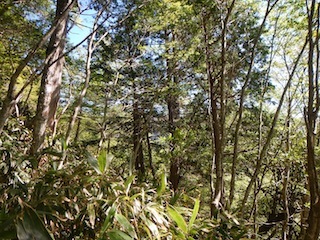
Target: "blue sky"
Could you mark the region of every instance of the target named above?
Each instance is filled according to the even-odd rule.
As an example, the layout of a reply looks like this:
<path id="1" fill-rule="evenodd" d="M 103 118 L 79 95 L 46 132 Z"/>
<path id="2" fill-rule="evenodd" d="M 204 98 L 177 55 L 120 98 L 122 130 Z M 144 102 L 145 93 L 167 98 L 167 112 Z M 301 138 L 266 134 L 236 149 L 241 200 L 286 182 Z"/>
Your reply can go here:
<path id="1" fill-rule="evenodd" d="M 75 45 L 81 42 L 84 38 L 88 36 L 92 30 L 92 26 L 94 21 L 95 12 L 93 9 L 89 9 L 77 16 L 74 16 L 75 25 L 72 28 L 68 34 L 69 39 L 71 44 Z"/>

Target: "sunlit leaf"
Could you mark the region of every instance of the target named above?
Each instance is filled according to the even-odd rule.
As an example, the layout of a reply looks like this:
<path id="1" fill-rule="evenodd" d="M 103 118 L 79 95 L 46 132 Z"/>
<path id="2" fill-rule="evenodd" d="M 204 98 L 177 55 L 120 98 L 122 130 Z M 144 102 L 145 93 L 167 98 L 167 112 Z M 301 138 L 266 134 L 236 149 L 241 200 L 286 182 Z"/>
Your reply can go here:
<path id="1" fill-rule="evenodd" d="M 154 207 L 151 205 L 150 205 L 146 207 L 146 210 L 150 212 L 152 214 L 152 218 L 155 222 L 158 225 L 162 227 L 163 225 L 163 227 L 167 227 L 169 223 L 168 222 L 162 214 L 160 214 L 156 207 Z"/>
<path id="2" fill-rule="evenodd" d="M 87 152 L 86 155 L 86 159 L 88 163 L 89 163 L 91 167 L 93 167 L 95 171 L 99 174 L 103 173 L 100 170 L 99 166 L 98 161 L 91 153 Z"/>
<path id="3" fill-rule="evenodd" d="M 156 224 L 155 224 L 150 220 L 146 218 L 147 219 L 144 219 L 146 225 L 150 230 L 151 231 L 153 236 L 157 237 L 157 239 L 160 239 L 160 236 L 158 228 Z"/>
<path id="4" fill-rule="evenodd" d="M 106 164 L 107 166 L 106 159 L 107 159 L 106 156 L 106 151 L 104 150 L 103 149 L 97 159 L 98 163 L 98 165 L 100 172 L 104 173 L 106 169 Z"/>
<path id="5" fill-rule="evenodd" d="M 142 209 L 141 206 L 141 202 L 137 199 L 136 198 L 133 202 L 133 212 L 136 216 L 137 215 L 141 212 Z"/>
<path id="6" fill-rule="evenodd" d="M 124 184 L 125 185 L 125 189 L 126 195 L 128 195 L 131 185 L 134 179 L 135 179 L 135 175 L 130 175 L 132 176 L 129 176 L 126 180 Z"/>
<path id="7" fill-rule="evenodd" d="M 117 214 L 116 212 L 115 217 L 115 218 L 118 222 L 124 229 L 132 238 L 137 238 L 137 235 L 135 231 L 133 226 L 130 223 L 126 217 L 121 214 Z"/>
<path id="8" fill-rule="evenodd" d="M 196 218 L 199 211 L 200 204 L 200 200 L 199 199 L 195 199 L 195 202 L 193 210 L 192 215 L 189 222 L 189 230 L 191 229 L 194 223 Z"/>
<path id="9" fill-rule="evenodd" d="M 187 225 L 183 217 L 182 216 L 175 208 L 168 206 L 167 209 L 168 213 L 170 216 L 172 220 L 174 220 L 180 229 L 185 233 L 187 233 L 188 229 L 187 230 Z"/>
<path id="10" fill-rule="evenodd" d="M 111 162 L 113 158 L 113 155 L 112 154 L 108 154 L 105 150 L 102 150 L 97 159 L 100 172 L 104 173 L 109 167 Z"/>
<path id="11" fill-rule="evenodd" d="M 151 232 L 148 227 L 144 224 L 142 224 L 142 226 L 148 237 L 148 239 L 152 239 L 152 235 Z"/>

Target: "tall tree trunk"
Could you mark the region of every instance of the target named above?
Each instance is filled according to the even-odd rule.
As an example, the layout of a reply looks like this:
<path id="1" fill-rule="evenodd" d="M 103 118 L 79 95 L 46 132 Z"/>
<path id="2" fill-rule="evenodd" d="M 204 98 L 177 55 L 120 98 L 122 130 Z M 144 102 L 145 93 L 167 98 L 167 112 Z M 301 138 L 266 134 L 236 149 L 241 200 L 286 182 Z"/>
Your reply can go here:
<path id="1" fill-rule="evenodd" d="M 221 15 L 221 28 L 222 32 L 221 41 L 221 54 L 219 66 L 220 66 L 220 78 L 216 80 L 213 76 L 213 64 L 211 60 L 210 45 L 210 34 L 206 23 L 206 19 L 208 14 L 204 9 L 202 16 L 203 20 L 202 24 L 204 35 L 205 54 L 206 60 L 207 75 L 209 87 L 211 125 L 212 155 L 211 186 L 211 216 L 216 216 L 219 210 L 224 204 L 224 194 L 223 161 L 223 156 L 225 141 L 225 134 L 226 104 L 227 100 L 226 95 L 226 69 L 227 47 L 227 39 L 229 19 L 235 4 L 236 0 L 233 0 L 229 7 L 227 2 L 222 2 L 223 6 L 221 8 L 226 8 L 226 15 Z"/>
<path id="2" fill-rule="evenodd" d="M 45 137 L 46 128 L 48 127 L 53 128 L 55 123 L 55 116 L 60 95 L 61 80 L 64 60 L 61 56 L 65 47 L 65 41 L 67 29 L 68 14 L 62 14 L 66 11 L 70 11 L 70 5 L 75 3 L 73 0 L 57 0 L 55 20 L 60 22 L 51 36 L 49 44 L 47 48 L 45 66 L 43 72 L 38 100 L 37 109 L 34 123 L 33 140 L 30 154 L 35 155 L 42 149 Z"/>
<path id="3" fill-rule="evenodd" d="M 285 163 L 285 168 L 283 176 L 283 180 L 282 199 L 283 199 L 285 216 L 284 217 L 282 229 L 282 239 L 284 240 L 291 239 L 289 225 L 290 218 L 289 203 L 288 198 L 289 192 L 288 194 L 288 189 L 290 174 L 290 166 L 291 164 L 289 154 L 290 154 L 291 146 L 291 138 L 290 140 L 291 132 L 291 118 L 292 100 L 291 85 L 289 85 L 288 94 L 287 118 L 286 121 L 286 140 L 285 151 L 288 157 L 286 158 Z M 287 68 L 289 74 L 291 72 L 290 71 L 288 67 Z"/>
<path id="4" fill-rule="evenodd" d="M 202 23 L 204 38 L 206 65 L 207 76 L 209 85 L 210 111 L 211 132 L 212 148 L 212 164 L 210 186 L 211 184 L 211 201 L 210 206 L 211 212 L 211 216 L 217 216 L 218 211 L 221 206 L 221 200 L 223 197 L 223 186 L 222 157 L 222 143 L 220 123 L 218 105 L 218 96 L 216 96 L 217 88 L 218 87 L 214 85 L 216 80 L 213 76 L 213 64 L 211 60 L 210 47 L 209 40 L 209 34 L 206 22 L 207 16 L 206 10 L 203 10 Z"/>
<path id="5" fill-rule="evenodd" d="M 308 105 L 305 113 L 305 117 L 307 132 L 307 162 L 308 184 L 310 195 L 310 209 L 308 219 L 308 226 L 306 230 L 305 240 L 313 240 L 318 239 L 320 231 L 320 203 L 319 199 L 320 195 L 319 189 L 317 172 L 316 168 L 315 149 L 315 135 L 317 115 L 319 110 L 320 103 L 319 102 L 319 97 L 318 74 L 314 73 L 319 71 L 318 60 L 316 66 L 315 70 L 314 67 L 315 48 L 318 41 L 319 31 L 319 21 L 315 21 L 318 23 L 317 30 L 317 35 L 314 41 L 314 21 L 316 17 L 319 18 L 319 4 L 317 4 L 317 8 L 318 14 L 315 14 L 316 8 L 316 1 L 314 0 L 311 2 L 311 6 L 308 13 L 308 43 L 309 47 L 308 62 L 308 80 L 309 84 L 308 95 Z M 316 55 L 319 54 L 317 50 Z"/>
<path id="6" fill-rule="evenodd" d="M 65 8 L 60 10 L 60 18 L 56 17 L 54 23 L 50 29 L 33 48 L 27 55 L 24 59 L 21 60 L 18 66 L 13 74 L 10 79 L 9 87 L 0 112 L 0 133 L 2 132 L 4 127 L 7 120 L 10 116 L 12 112 L 14 105 L 17 103 L 22 92 L 20 91 L 16 95 L 15 92 L 16 85 L 18 78 L 21 74 L 25 68 L 33 58 L 38 50 L 44 45 L 51 36 L 51 35 L 55 33 L 59 27 L 63 22 L 65 18 L 68 18 L 68 14 L 73 5 L 75 1 L 61 1 L 63 2 L 67 2 Z"/>
<path id="7" fill-rule="evenodd" d="M 136 85 L 134 83 L 134 90 L 133 111 L 133 159 L 135 166 L 135 168 L 138 172 L 141 177 L 143 177 L 145 173 L 144 157 L 143 153 L 142 140 L 142 121 L 141 123 L 142 117 L 139 108 L 139 97 L 137 91 Z M 132 81 L 135 81 L 134 77 Z"/>
<path id="8" fill-rule="evenodd" d="M 181 176 L 180 175 L 180 163 L 181 165 L 180 157 L 177 153 L 176 151 L 176 147 L 177 141 L 175 136 L 176 126 L 177 122 L 179 118 L 179 105 L 177 97 L 175 94 L 174 89 L 173 92 L 169 97 L 167 102 L 168 106 L 169 118 L 169 131 L 171 135 L 172 139 L 170 142 L 171 164 L 170 162 L 170 175 L 169 179 L 172 185 L 173 191 L 177 191 Z"/>
<path id="9" fill-rule="evenodd" d="M 168 117 L 168 122 L 169 132 L 171 136 L 170 144 L 170 174 L 169 179 L 171 186 L 174 191 L 178 190 L 179 183 L 181 178 L 180 173 L 181 158 L 177 152 L 176 144 L 177 146 L 177 140 L 175 134 L 180 116 L 180 108 L 178 100 L 178 92 L 177 94 L 179 84 L 177 76 L 177 72 L 175 71 L 176 65 L 174 56 L 175 52 L 174 46 L 167 49 L 167 54 L 172 56 L 171 59 L 166 59 L 167 65 L 167 83 L 169 88 L 169 92 L 167 97 Z M 167 30 L 166 37 L 167 43 L 171 43 L 175 41 L 175 33 L 171 30 L 172 31 Z"/>

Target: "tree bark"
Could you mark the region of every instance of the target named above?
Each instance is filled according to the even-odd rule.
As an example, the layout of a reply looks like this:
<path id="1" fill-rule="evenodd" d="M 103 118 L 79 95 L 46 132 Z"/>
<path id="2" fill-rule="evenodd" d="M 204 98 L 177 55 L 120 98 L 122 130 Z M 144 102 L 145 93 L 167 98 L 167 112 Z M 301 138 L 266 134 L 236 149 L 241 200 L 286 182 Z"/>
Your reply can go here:
<path id="1" fill-rule="evenodd" d="M 282 197 L 284 205 L 285 218 L 283 222 L 282 231 L 282 239 L 284 240 L 291 239 L 289 225 L 290 217 L 289 204 L 289 200 L 288 198 L 289 194 L 288 189 L 290 174 L 290 170 L 291 160 L 289 156 L 291 149 L 291 118 L 292 100 L 291 85 L 289 85 L 288 94 L 287 119 L 286 117 L 286 130 L 285 151 L 288 156 L 285 161 L 285 168 L 283 176 L 283 182 Z M 288 65 L 286 64 L 288 72 L 289 74 L 290 72 Z"/>
<path id="2" fill-rule="evenodd" d="M 134 89 L 133 110 L 133 146 L 134 144 L 133 151 L 134 151 L 133 155 L 133 159 L 135 164 L 135 168 L 138 172 L 141 177 L 144 176 L 145 172 L 144 157 L 143 153 L 142 140 L 142 133 L 141 120 L 142 120 L 139 108 L 138 100 L 139 102 L 139 100 L 136 87 L 134 83 Z M 133 77 L 133 81 L 135 81 L 134 79 Z"/>
<path id="3" fill-rule="evenodd" d="M 311 240 L 318 239 L 320 231 L 320 203 L 319 199 L 320 195 L 319 188 L 317 170 L 316 172 L 315 142 L 316 122 L 320 104 L 319 103 L 319 97 L 318 74 L 314 73 L 319 71 L 318 64 L 314 70 L 314 66 L 315 48 L 318 41 L 319 31 L 319 21 L 317 21 L 317 35 L 315 40 L 313 35 L 314 31 L 314 21 L 316 17 L 319 18 L 319 4 L 317 4 L 317 8 L 318 14 L 315 14 L 316 6 L 316 1 L 314 0 L 311 2 L 311 6 L 308 12 L 308 44 L 309 48 L 308 61 L 308 104 L 307 108 L 305 112 L 305 117 L 307 132 L 307 162 L 308 184 L 310 195 L 310 207 L 309 214 L 307 222 L 308 226 L 306 230 L 305 240 Z"/>
<path id="4" fill-rule="evenodd" d="M 172 47 L 167 49 L 167 54 L 173 57 L 170 59 L 166 59 L 167 65 L 166 74 L 167 72 L 167 83 L 169 90 L 167 97 L 168 117 L 168 124 L 169 132 L 171 136 L 171 139 L 169 143 L 170 151 L 170 174 L 169 179 L 171 186 L 174 191 L 177 191 L 181 179 L 180 172 L 181 159 L 177 151 L 177 140 L 175 134 L 180 116 L 180 108 L 178 98 L 178 92 L 177 94 L 179 84 L 177 74 L 175 70 L 176 64 L 174 57 L 175 51 L 174 47 Z M 171 43 L 171 42 L 175 41 L 175 34 L 172 29 L 170 32 L 169 29 L 166 33 L 166 37 L 167 43 Z"/>
<path id="5" fill-rule="evenodd" d="M 18 101 L 21 93 L 15 94 L 15 89 L 18 78 L 21 74 L 30 61 L 32 60 L 36 53 L 47 41 L 57 30 L 57 29 L 63 22 L 65 18 L 68 18 L 68 14 L 73 5 L 75 1 L 67 1 L 64 9 L 60 13 L 60 17 L 58 18 L 56 17 L 54 22 L 51 28 L 33 48 L 27 55 L 24 59 L 21 60 L 18 66 L 13 74 L 10 79 L 9 87 L 0 112 L 0 133 L 2 132 L 6 122 L 12 113 L 13 107 Z"/>
<path id="6" fill-rule="evenodd" d="M 65 46 L 65 41 L 67 29 L 68 16 L 65 12 L 69 12 L 71 8 L 67 6 L 74 4 L 75 1 L 71 0 L 58 0 L 57 3 L 55 20 L 59 22 L 50 39 L 46 54 L 46 64 L 43 71 L 41 82 L 36 114 L 34 123 L 33 140 L 31 150 L 31 154 L 34 155 L 38 154 L 43 147 L 46 129 L 48 126 L 53 129 L 55 122 L 55 116 L 60 96 L 60 92 L 62 73 L 64 62 L 64 58 L 60 57 L 63 53 Z"/>
<path id="7" fill-rule="evenodd" d="M 179 118 L 179 105 L 177 97 L 173 95 L 170 95 L 168 100 L 167 102 L 168 106 L 169 118 L 169 131 L 171 135 L 172 138 L 170 142 L 171 163 L 170 164 L 170 174 L 169 179 L 172 185 L 173 191 L 177 191 L 181 176 L 180 175 L 180 158 L 176 152 L 176 148 L 177 142 L 175 138 L 176 124 L 176 123 Z"/>
<path id="8" fill-rule="evenodd" d="M 212 153 L 212 166 L 210 178 L 211 192 L 211 204 L 210 202 L 211 216 L 216 217 L 221 206 L 221 200 L 223 197 L 223 187 L 222 150 L 222 141 L 218 105 L 218 96 L 215 96 L 216 90 L 217 92 L 216 80 L 213 76 L 213 65 L 210 54 L 209 34 L 206 22 L 207 14 L 204 9 L 202 15 L 202 25 L 204 36 L 205 55 L 206 61 L 206 69 L 209 86 L 210 109 L 209 111 L 210 115 L 211 129 Z"/>

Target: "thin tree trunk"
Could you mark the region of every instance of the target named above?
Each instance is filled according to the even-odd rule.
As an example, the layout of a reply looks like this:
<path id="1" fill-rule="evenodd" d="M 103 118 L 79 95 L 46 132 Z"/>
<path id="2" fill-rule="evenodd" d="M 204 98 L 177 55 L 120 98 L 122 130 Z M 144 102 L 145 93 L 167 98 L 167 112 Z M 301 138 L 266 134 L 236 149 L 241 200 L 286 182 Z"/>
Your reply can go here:
<path id="1" fill-rule="evenodd" d="M 288 226 L 290 218 L 289 206 L 288 201 L 288 185 L 290 174 L 290 164 L 288 163 L 286 163 L 285 170 L 283 178 L 283 197 L 285 214 L 285 218 L 283 222 L 282 231 L 282 238 L 283 240 L 287 240 L 289 236 L 288 235 Z"/>
<path id="2" fill-rule="evenodd" d="M 69 12 L 74 1 L 72 0 L 64 1 L 66 0 L 57 0 L 56 16 L 55 19 L 60 22 L 57 26 L 51 37 L 47 50 L 46 65 L 45 65 L 41 81 L 40 91 L 38 101 L 36 114 L 34 123 L 35 123 L 33 134 L 33 140 L 31 150 L 31 155 L 36 155 L 42 149 L 44 141 L 47 126 L 53 128 L 55 123 L 54 121 L 57 107 L 60 95 L 60 90 L 64 58 L 60 58 L 65 47 L 65 41 L 67 29 L 68 15 L 63 13 Z"/>
<path id="3" fill-rule="evenodd" d="M 254 197 L 252 211 L 251 216 L 253 212 L 254 230 L 254 238 L 257 238 L 259 229 L 259 227 L 257 223 L 258 207 L 258 196 L 260 188 L 259 184 L 257 183 L 258 181 L 258 177 L 254 183 Z M 261 97 L 259 104 L 259 127 L 258 132 L 259 136 L 258 147 L 258 155 L 260 156 L 262 148 L 263 122 L 263 101 L 265 90 L 265 85 L 266 84 L 262 83 L 261 90 L 262 94 Z M 261 181 L 261 185 L 262 185 L 263 180 L 263 176 L 262 175 Z"/>
<path id="4" fill-rule="evenodd" d="M 285 216 L 285 218 L 283 222 L 282 231 L 282 238 L 283 240 L 292 239 L 289 235 L 289 230 L 288 226 L 290 218 L 289 204 L 288 199 L 288 186 L 290 174 L 290 157 L 287 157 L 285 164 L 285 168 L 283 176 L 283 183 L 282 196 L 284 204 Z M 289 85 L 288 94 L 288 101 L 286 125 L 287 132 L 286 135 L 286 147 L 285 151 L 288 156 L 289 156 L 291 148 L 290 138 L 291 132 L 291 114 L 292 102 L 291 85 Z M 288 72 L 290 72 L 289 68 L 287 65 Z"/>
<path id="5" fill-rule="evenodd" d="M 169 179 L 172 185 L 172 187 L 174 191 L 178 190 L 178 186 L 180 181 L 181 176 L 180 175 L 180 157 L 176 152 L 176 148 L 177 140 L 175 139 L 176 123 L 179 117 L 179 104 L 176 96 L 170 95 L 167 104 L 168 104 L 169 120 L 169 131 L 171 135 L 172 139 L 170 142 L 170 151 L 171 157 L 170 170 L 170 174 Z"/>
<path id="6" fill-rule="evenodd" d="M 153 166 L 152 151 L 150 140 L 149 133 L 149 128 L 147 132 L 146 130 L 146 137 L 148 152 L 149 163 L 149 167 L 150 167 L 153 178 L 155 178 L 155 170 Z"/>
<path id="7" fill-rule="evenodd" d="M 259 227 L 257 223 L 258 207 L 258 192 L 256 191 L 255 195 L 254 193 L 253 208 L 253 216 L 254 232 L 254 237 L 255 239 L 258 235 L 258 233 Z M 256 180 L 254 188 L 256 189 L 258 188 L 257 186 L 258 184 Z"/>
<path id="8" fill-rule="evenodd" d="M 70 141 L 71 137 L 71 132 L 74 126 L 78 116 L 79 112 L 80 112 L 84 97 L 85 97 L 87 90 L 89 86 L 91 75 L 91 61 L 93 52 L 95 49 L 94 45 L 94 41 L 96 34 L 96 30 L 98 27 L 98 21 L 100 17 L 102 14 L 102 10 L 100 10 L 95 20 L 93 27 L 93 31 L 91 37 L 89 38 L 87 50 L 87 54 L 85 72 L 85 80 L 84 85 L 77 100 L 76 105 L 74 109 L 73 115 L 70 118 L 70 123 L 69 123 L 65 138 L 66 140 L 66 144 L 68 145 Z"/>
<path id="9" fill-rule="evenodd" d="M 80 135 L 81 118 L 82 117 L 80 117 L 79 117 L 77 122 L 77 126 L 75 135 L 74 142 L 77 143 L 79 139 Z M 82 108 L 81 107 L 79 114 L 81 116 L 82 112 Z"/>
<path id="10" fill-rule="evenodd" d="M 227 12 L 225 17 L 221 19 L 222 27 L 221 46 L 220 69 L 220 78 L 217 84 L 216 80 L 213 76 L 213 66 L 211 60 L 210 51 L 209 36 L 210 36 L 206 22 L 207 13 L 203 10 L 203 17 L 202 26 L 204 34 L 205 54 L 206 61 L 207 75 L 209 86 L 211 125 L 212 155 L 211 184 L 211 202 L 210 206 L 211 210 L 211 216 L 217 216 L 219 210 L 224 204 L 224 189 L 223 166 L 223 156 L 225 137 L 225 128 L 226 106 L 226 64 L 227 42 L 227 36 L 229 19 L 235 4 L 236 0 L 233 0 L 229 7 L 225 6 Z M 217 92 L 219 96 L 215 96 Z"/>
<path id="11" fill-rule="evenodd" d="M 235 134 L 233 154 L 231 174 L 230 188 L 229 199 L 229 207 L 230 209 L 233 202 L 235 189 L 236 171 L 237 163 L 239 152 L 239 136 L 240 130 L 242 123 L 243 110 L 245 101 L 247 88 L 250 82 L 251 78 L 252 69 L 253 69 L 256 52 L 256 49 L 260 39 L 264 27 L 268 16 L 275 5 L 277 1 L 272 5 L 270 7 L 271 1 L 269 0 L 268 3 L 265 15 L 264 16 L 263 20 L 259 28 L 258 34 L 254 40 L 253 47 L 251 51 L 250 61 L 249 66 L 248 73 L 247 71 L 245 81 L 241 89 L 240 96 L 240 100 L 238 114 L 239 115 L 238 120 L 236 125 Z"/>
<path id="12" fill-rule="evenodd" d="M 101 150 L 104 142 L 107 137 L 106 138 L 107 121 L 108 103 L 108 102 L 111 97 L 111 91 L 110 89 L 106 89 L 105 98 L 105 102 L 103 114 L 103 119 L 101 125 L 100 137 L 99 146 L 99 151 Z M 113 83 L 113 86 L 116 86 L 119 78 L 119 72 L 118 72 L 115 79 Z M 110 135 L 108 138 L 108 149 L 110 146 Z"/>
<path id="13" fill-rule="evenodd" d="M 209 41 L 209 33 L 207 27 L 206 21 L 207 17 L 207 13 L 203 9 L 202 18 L 202 25 L 204 36 L 206 67 L 207 75 L 209 86 L 210 110 L 211 133 L 212 149 L 212 165 L 210 178 L 211 192 L 211 200 L 210 204 L 211 214 L 212 217 L 216 217 L 221 204 L 220 201 L 222 197 L 223 193 L 223 184 L 222 161 L 222 145 L 220 127 L 220 122 L 218 114 L 218 107 L 217 98 L 215 95 L 216 86 L 215 88 L 215 80 L 216 80 L 213 76 L 213 65 L 211 61 Z"/>
<path id="14" fill-rule="evenodd" d="M 285 98 L 286 93 L 291 83 L 294 74 L 302 55 L 306 46 L 307 42 L 306 41 L 302 49 L 297 58 L 295 63 L 288 80 L 285 86 L 276 111 L 274 115 L 272 123 L 264 144 L 258 159 L 257 158 L 257 162 L 254 173 L 246 189 L 244 197 L 242 202 L 241 209 L 241 214 L 243 218 L 246 203 L 250 193 L 253 185 L 260 172 L 261 167 L 264 159 L 267 154 L 270 144 L 274 134 L 280 112 L 281 109 Z"/>

